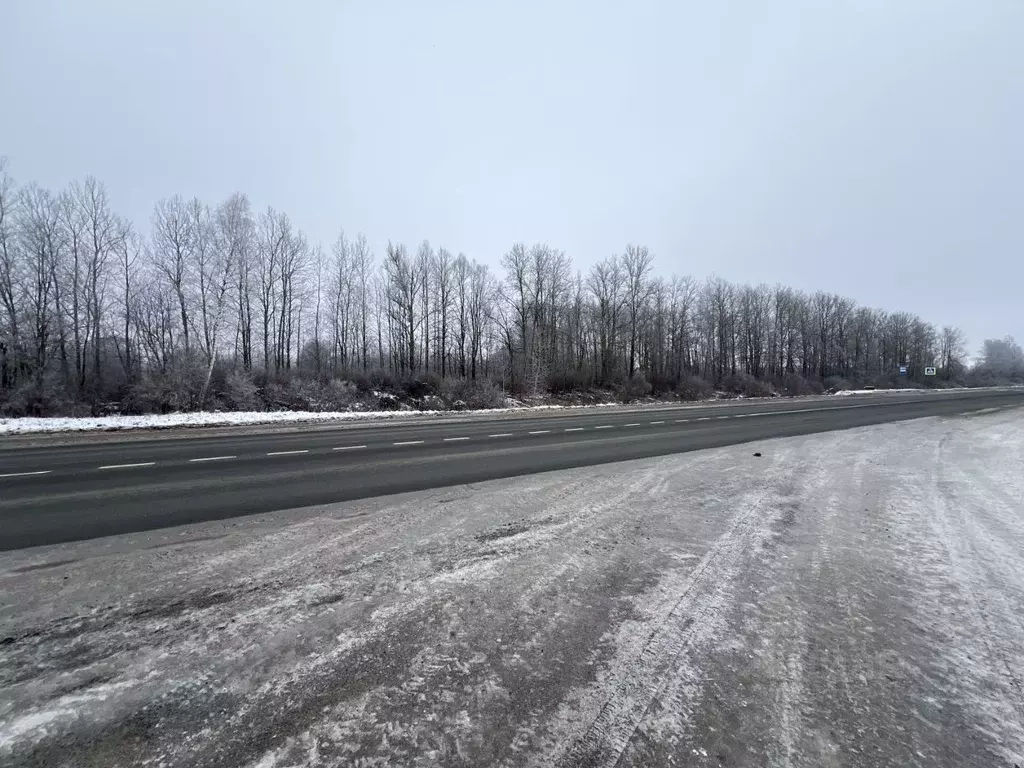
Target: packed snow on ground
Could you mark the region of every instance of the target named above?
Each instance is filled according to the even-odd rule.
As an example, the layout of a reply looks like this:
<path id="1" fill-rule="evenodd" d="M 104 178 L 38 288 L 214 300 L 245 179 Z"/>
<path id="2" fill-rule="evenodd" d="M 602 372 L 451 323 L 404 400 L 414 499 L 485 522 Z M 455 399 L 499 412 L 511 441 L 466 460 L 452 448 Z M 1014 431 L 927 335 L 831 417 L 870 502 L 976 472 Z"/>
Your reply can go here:
<path id="1" fill-rule="evenodd" d="M 68 418 L 58 417 L 28 417 L 0 419 L 0 435 L 8 435 L 96 431 L 116 431 L 194 427 L 241 426 L 275 424 L 406 419 L 444 415 L 455 416 L 490 415 L 513 412 L 563 410 L 592 406 L 570 406 L 550 405 L 514 406 L 504 408 L 456 411 L 439 410 L 353 411 L 319 412 L 299 411 L 259 412 L 196 412 L 186 413 Z"/>
<path id="2" fill-rule="evenodd" d="M 241 766 L 444 765 L 454 766 L 847 765 L 986 768 L 1024 763 L 1024 417 L 1020 408 L 967 416 L 925 419 L 537 475 L 17 552 L 0 553 L 0 765 Z"/>

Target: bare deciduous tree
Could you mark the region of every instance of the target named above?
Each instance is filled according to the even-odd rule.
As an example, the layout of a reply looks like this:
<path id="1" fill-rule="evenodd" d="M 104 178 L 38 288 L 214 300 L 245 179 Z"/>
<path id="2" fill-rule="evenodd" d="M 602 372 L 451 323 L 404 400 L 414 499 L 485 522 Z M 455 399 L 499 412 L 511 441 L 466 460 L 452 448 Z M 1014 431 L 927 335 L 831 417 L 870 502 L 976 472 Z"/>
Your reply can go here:
<path id="1" fill-rule="evenodd" d="M 0 160 L 0 408 L 16 414 L 97 403 L 105 398 L 127 398 L 138 408 L 181 408 L 246 401 L 231 394 L 229 380 L 244 381 L 271 406 L 291 405 L 334 378 L 380 382 L 460 378 L 492 378 L 516 393 L 541 394 L 596 386 L 625 393 L 691 391 L 691 379 L 738 392 L 758 381 L 793 393 L 856 382 L 928 384 L 923 368 L 938 364 L 946 381 L 967 380 L 964 334 L 949 326 L 939 329 L 911 313 L 859 307 L 848 298 L 825 292 L 807 294 L 783 286 L 737 285 L 716 277 L 705 280 L 656 273 L 655 259 L 645 246 L 632 246 L 579 272 L 567 254 L 547 244 L 513 243 L 496 272 L 467 255 L 422 242 L 413 256 L 393 242 L 377 263 L 366 237 L 340 234 L 327 254 L 283 213 L 270 208 L 255 216 L 245 195 L 235 194 L 212 209 L 196 198 L 169 197 L 156 203 L 147 238 L 117 215 L 102 184 L 89 178 L 56 194 L 34 185 L 18 189 Z M 1015 343 L 988 341 L 974 372 L 977 381 L 1004 380 L 1015 371 Z M 275 394 L 295 383 L 294 390 L 284 401 Z M 374 368 L 388 368 L 393 376 L 381 376 Z"/>

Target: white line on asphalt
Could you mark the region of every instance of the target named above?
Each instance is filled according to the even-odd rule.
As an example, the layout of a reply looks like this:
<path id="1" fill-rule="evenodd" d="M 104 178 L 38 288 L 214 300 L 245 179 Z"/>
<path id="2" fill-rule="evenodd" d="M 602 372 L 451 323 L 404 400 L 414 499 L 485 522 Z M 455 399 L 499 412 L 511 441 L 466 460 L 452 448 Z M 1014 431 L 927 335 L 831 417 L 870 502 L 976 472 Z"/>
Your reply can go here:
<path id="1" fill-rule="evenodd" d="M 422 444 L 425 441 L 421 440 L 416 440 L 412 441 L 402 441 L 393 443 L 394 446 L 405 446 Z"/>
<path id="2" fill-rule="evenodd" d="M 342 451 L 351 450 L 362 449 L 366 448 L 366 445 L 355 445 L 349 446 L 336 447 L 331 450 L 335 451 Z"/>
<path id="3" fill-rule="evenodd" d="M 660 425 L 665 423 L 666 422 L 662 420 L 660 421 L 650 421 L 649 423 L 652 425 Z"/>
<path id="4" fill-rule="evenodd" d="M 600 426 L 595 426 L 594 429 L 609 429 L 613 428 L 613 425 L 598 425 Z"/>
<path id="5" fill-rule="evenodd" d="M 279 456 L 294 455 L 305 454 L 309 452 L 308 448 L 303 450 L 293 450 L 285 451 L 269 452 L 265 455 L 270 456 Z"/>
<path id="6" fill-rule="evenodd" d="M 637 427 L 642 425 L 639 423 L 628 423 L 623 426 L 625 427 Z"/>
<path id="7" fill-rule="evenodd" d="M 227 460 L 238 458 L 235 456 L 215 456 L 213 457 L 206 457 L 190 459 L 190 463 L 209 462 Z"/>
<path id="8" fill-rule="evenodd" d="M 512 433 L 496 433 L 498 434 L 493 434 L 489 435 L 489 438 L 498 438 L 509 437 L 513 436 Z"/>
<path id="9" fill-rule="evenodd" d="M 111 465 L 106 465 L 98 467 L 101 470 L 116 469 L 133 468 L 154 466 L 156 462 L 142 462 L 138 463 L 134 463 Z"/>
<path id="10" fill-rule="evenodd" d="M 711 417 L 699 417 L 701 418 L 697 418 L 696 421 L 705 421 L 710 420 Z"/>
<path id="11" fill-rule="evenodd" d="M 444 438 L 445 443 L 446 442 L 467 441 L 471 439 L 468 437 L 451 437 L 447 438 Z"/>
<path id="12" fill-rule="evenodd" d="M 0 478 L 9 478 L 29 476 L 35 476 L 48 474 L 52 470 L 45 470 L 41 471 L 34 471 L 4 474 L 0 474 Z"/>
<path id="13" fill-rule="evenodd" d="M 724 419 L 726 419 L 733 418 L 729 415 L 722 415 L 724 416 L 720 416 L 714 417 L 719 420 Z"/>
<path id="14" fill-rule="evenodd" d="M 688 419 L 677 419 L 676 418 L 675 423 L 689 423 L 690 420 Z"/>
<path id="15" fill-rule="evenodd" d="M 583 431 L 583 428 L 567 428 L 563 431 L 568 432 L 574 432 Z"/>
<path id="16" fill-rule="evenodd" d="M 551 430 L 539 430 L 535 431 L 530 431 L 528 434 L 532 435 L 549 434 Z"/>

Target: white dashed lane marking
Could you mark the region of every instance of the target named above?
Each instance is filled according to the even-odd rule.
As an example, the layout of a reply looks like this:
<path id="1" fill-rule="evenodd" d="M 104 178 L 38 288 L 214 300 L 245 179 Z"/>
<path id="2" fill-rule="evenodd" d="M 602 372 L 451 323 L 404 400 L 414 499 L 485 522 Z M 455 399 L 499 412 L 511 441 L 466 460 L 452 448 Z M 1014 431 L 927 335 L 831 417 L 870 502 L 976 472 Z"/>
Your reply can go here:
<path id="1" fill-rule="evenodd" d="M 673 419 L 674 423 L 681 424 L 714 420 L 771 416 L 859 408 L 874 407 L 874 403 L 859 403 L 854 405 L 832 406 L 819 408 L 780 409 L 776 411 L 753 412 L 679 419 Z M 152 461 L 99 466 L 98 470 L 111 470 L 152 467 L 158 462 Z M 50 474 L 53 470 L 31 471 L 0 474 L 0 479 L 40 476 Z M 200 463 L 222 461 L 237 459 L 235 455 L 189 458 L 188 463 Z M 266 452 L 268 457 L 310 454 L 310 449 Z M 421 445 L 426 442 L 422 439 L 392 442 L 395 447 Z M 336 446 L 332 451 L 345 451 L 366 449 L 367 445 Z M 470 441 L 472 437 L 458 436 L 441 439 L 445 442 L 455 442 Z M 515 433 L 496 433 L 488 435 L 489 438 L 500 438 L 513 437 Z M 539 435 L 550 434 L 553 430 L 545 429 L 529 431 L 528 435 Z M 564 433 L 582 432 L 588 428 L 582 427 L 563 428 Z M 619 425 L 610 424 L 593 426 L 594 430 L 612 429 Z M 644 425 L 640 422 L 632 422 L 620 425 L 624 427 L 640 427 Z M 651 420 L 649 425 L 662 425 L 667 423 L 663 420 Z M 969 413 L 986 413 L 995 409 L 983 408 Z"/>

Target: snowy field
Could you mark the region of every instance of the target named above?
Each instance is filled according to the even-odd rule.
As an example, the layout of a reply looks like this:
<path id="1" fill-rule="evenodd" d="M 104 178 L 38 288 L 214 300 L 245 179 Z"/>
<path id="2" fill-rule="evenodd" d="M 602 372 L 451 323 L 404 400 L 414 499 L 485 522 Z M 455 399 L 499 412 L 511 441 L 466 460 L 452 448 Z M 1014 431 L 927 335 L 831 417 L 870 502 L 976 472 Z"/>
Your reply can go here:
<path id="1" fill-rule="evenodd" d="M 1024 763 L 1024 409 L 952 418 L 933 418 L 494 482 L 0 555 L 0 765 L 15 766 L 472 766 L 1006 766 Z"/>
<path id="2" fill-rule="evenodd" d="M 0 418 L 0 436 L 9 435 L 175 429 L 180 428 L 355 422 L 353 421 L 377 421 L 446 416 L 465 417 L 609 407 L 626 407 L 616 403 L 587 405 L 531 405 L 515 404 L 505 408 L 455 411 L 449 410 L 344 411 L 324 412 L 296 411 L 262 412 L 201 412 L 128 416 L 83 417 L 79 418 L 45 417 Z M 932 392 L 949 392 L 961 390 L 928 390 L 896 389 L 892 390 L 857 390 L 839 391 L 838 395 L 878 394 L 883 393 L 906 394 Z M 665 405 L 671 402 L 660 402 L 651 405 Z"/>

